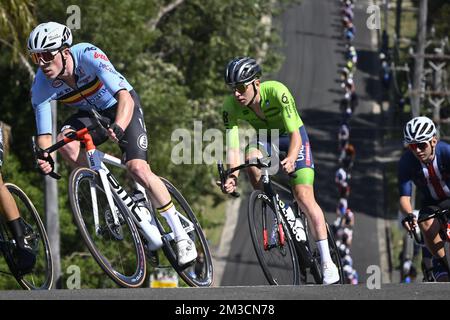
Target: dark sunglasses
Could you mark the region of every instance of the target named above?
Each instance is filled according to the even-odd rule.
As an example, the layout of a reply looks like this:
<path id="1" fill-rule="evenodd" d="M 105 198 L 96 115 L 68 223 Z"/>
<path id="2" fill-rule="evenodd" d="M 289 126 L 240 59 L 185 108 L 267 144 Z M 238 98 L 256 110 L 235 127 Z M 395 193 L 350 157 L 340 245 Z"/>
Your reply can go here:
<path id="1" fill-rule="evenodd" d="M 241 83 L 243 84 L 238 84 L 231 86 L 230 87 L 231 91 L 233 92 L 237 91 L 241 94 L 245 93 L 247 89 L 248 85 Z"/>
<path id="2" fill-rule="evenodd" d="M 249 85 L 255 81 L 254 79 L 253 81 L 252 81 L 248 83 L 241 83 L 234 85 L 230 85 L 230 88 L 233 93 L 236 91 L 237 91 L 241 94 L 245 93 Z"/>
<path id="3" fill-rule="evenodd" d="M 40 59 L 41 60 L 45 63 L 49 63 L 49 62 L 53 61 L 56 55 L 59 51 L 46 51 L 42 52 L 36 53 L 31 53 L 30 56 L 34 64 L 39 64 Z"/>
<path id="4" fill-rule="evenodd" d="M 428 146 L 428 142 L 423 142 L 421 143 L 413 143 L 408 145 L 409 148 L 413 151 L 417 150 L 418 147 L 421 151 L 425 150 Z"/>

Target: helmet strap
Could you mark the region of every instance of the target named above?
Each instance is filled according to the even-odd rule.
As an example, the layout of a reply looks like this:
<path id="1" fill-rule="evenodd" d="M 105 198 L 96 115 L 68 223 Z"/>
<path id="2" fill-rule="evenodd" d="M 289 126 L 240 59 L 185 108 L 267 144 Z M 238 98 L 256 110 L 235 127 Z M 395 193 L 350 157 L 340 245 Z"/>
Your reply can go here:
<path id="1" fill-rule="evenodd" d="M 66 59 L 63 57 L 62 52 L 60 49 L 59 52 L 61 54 L 62 62 L 63 66 L 61 71 L 56 78 L 57 78 L 64 74 L 66 67 Z"/>
<path id="2" fill-rule="evenodd" d="M 247 107 L 249 107 L 253 104 L 257 94 L 255 83 L 255 81 L 252 82 L 254 93 L 252 100 L 247 104 Z"/>

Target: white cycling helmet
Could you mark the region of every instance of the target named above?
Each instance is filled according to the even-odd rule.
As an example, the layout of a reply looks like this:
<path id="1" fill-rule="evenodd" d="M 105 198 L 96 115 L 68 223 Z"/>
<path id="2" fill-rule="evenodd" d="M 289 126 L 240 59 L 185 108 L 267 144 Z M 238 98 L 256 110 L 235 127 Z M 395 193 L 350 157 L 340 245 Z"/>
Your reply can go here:
<path id="1" fill-rule="evenodd" d="M 409 121 L 406 125 L 404 131 L 404 142 L 407 144 L 426 142 L 430 141 L 437 133 L 436 128 L 432 120 L 427 117 L 421 116 L 420 117 L 416 117 Z"/>
<path id="2" fill-rule="evenodd" d="M 29 37 L 27 46 L 30 53 L 37 53 L 47 51 L 54 51 L 59 49 L 65 45 L 69 47 L 72 43 L 72 34 L 70 30 L 67 26 L 54 22 L 47 22 L 39 25 L 31 32 Z"/>

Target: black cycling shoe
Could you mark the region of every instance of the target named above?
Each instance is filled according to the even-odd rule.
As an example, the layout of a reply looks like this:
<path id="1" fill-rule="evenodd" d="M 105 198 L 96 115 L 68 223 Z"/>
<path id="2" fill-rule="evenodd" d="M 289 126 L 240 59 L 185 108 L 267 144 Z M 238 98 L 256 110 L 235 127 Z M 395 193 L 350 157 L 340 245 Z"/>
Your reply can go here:
<path id="1" fill-rule="evenodd" d="M 18 245 L 13 251 L 13 257 L 14 261 L 17 271 L 20 275 L 24 275 L 32 272 L 33 269 L 36 263 L 36 255 L 31 248 L 24 239 L 23 245 Z"/>
<path id="2" fill-rule="evenodd" d="M 433 275 L 437 283 L 438 282 L 444 281 L 448 282 L 449 274 L 448 269 L 448 265 L 444 259 L 447 259 L 445 258 L 437 258 L 433 257 L 432 259 L 433 267 Z"/>

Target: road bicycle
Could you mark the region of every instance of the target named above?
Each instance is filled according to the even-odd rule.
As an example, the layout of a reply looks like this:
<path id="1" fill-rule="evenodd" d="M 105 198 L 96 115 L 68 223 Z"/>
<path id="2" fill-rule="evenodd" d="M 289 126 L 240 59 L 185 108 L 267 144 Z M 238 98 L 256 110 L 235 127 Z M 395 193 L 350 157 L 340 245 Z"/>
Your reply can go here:
<path id="1" fill-rule="evenodd" d="M 22 288 L 28 290 L 42 290 L 51 289 L 54 277 L 53 271 L 52 256 L 49 241 L 42 221 L 38 212 L 33 204 L 23 190 L 14 184 L 10 183 L 5 183 L 5 185 L 13 197 L 22 218 L 24 233 L 27 242 L 36 256 L 36 263 L 31 272 L 24 274 L 16 267 L 15 258 L 16 242 L 10 231 L 4 216 L 0 216 L 0 248 L 10 272 L 4 271 L 0 271 L 0 273 L 13 276 Z"/>
<path id="2" fill-rule="evenodd" d="M 218 167 L 221 185 L 223 186 L 228 176 L 236 171 L 250 167 L 256 167 L 262 170 L 263 191 L 255 190 L 251 193 L 248 205 L 248 221 L 253 245 L 259 262 L 267 280 L 272 285 L 292 285 L 307 284 L 308 269 L 316 284 L 322 284 L 321 260 L 319 252 L 310 236 L 308 221 L 304 213 L 300 210 L 294 201 L 289 207 L 282 200 L 279 194 L 274 191 L 274 185 L 288 194 L 289 198 L 293 199 L 292 191 L 271 180 L 268 168 L 270 167 L 270 158 L 264 158 L 252 159 L 237 167 L 225 170 L 222 163 L 218 162 Z M 340 277 L 339 283 L 343 283 L 343 270 L 339 253 L 328 225 L 326 223 L 330 252 L 331 256 L 339 271 Z M 236 192 L 233 196 L 240 196 Z"/>
<path id="3" fill-rule="evenodd" d="M 146 278 L 146 258 L 154 267 L 159 265 L 158 249 L 162 249 L 169 262 L 188 286 L 207 287 L 213 284 L 213 266 L 208 244 L 199 222 L 188 203 L 176 187 L 166 179 L 160 178 L 166 186 L 179 213 L 180 221 L 196 247 L 199 256 L 190 264 L 179 266 L 177 260 L 175 238 L 168 224 L 157 216 L 155 207 L 151 203 L 144 187 L 131 178 L 133 186 L 130 191 L 121 185 L 105 164 L 111 165 L 119 170 L 126 170 L 126 166 L 117 158 L 99 151 L 94 144 L 90 132 L 94 130 L 100 130 L 104 132 L 109 128 L 110 120 L 102 116 L 96 110 L 90 110 L 94 125 L 66 134 L 65 138 L 42 152 L 50 153 L 75 140 L 81 141 L 86 147 L 86 152 L 89 168 L 80 167 L 71 172 L 69 179 L 69 197 L 74 219 L 83 239 L 95 260 L 110 278 L 120 286 L 134 288 L 141 286 Z M 126 140 L 119 143 L 126 144 Z"/>
<path id="4" fill-rule="evenodd" d="M 421 223 L 431 219 L 437 219 L 440 225 L 440 229 L 439 234 L 443 242 L 450 242 L 450 209 L 445 209 L 436 210 L 433 214 L 421 219 L 418 219 L 417 224 L 418 225 Z M 410 224 L 412 228 L 408 231 L 409 235 L 413 237 L 416 243 L 420 245 L 424 245 L 424 241 L 422 233 Z M 422 265 L 421 265 L 424 275 L 424 280 L 428 282 L 436 281 L 432 272 L 432 268 L 427 268 L 422 261 Z M 446 267 L 447 271 L 450 276 L 450 269 L 448 265 Z"/>

